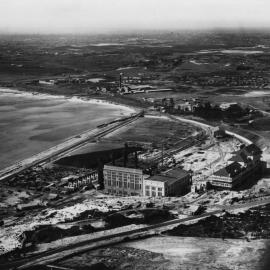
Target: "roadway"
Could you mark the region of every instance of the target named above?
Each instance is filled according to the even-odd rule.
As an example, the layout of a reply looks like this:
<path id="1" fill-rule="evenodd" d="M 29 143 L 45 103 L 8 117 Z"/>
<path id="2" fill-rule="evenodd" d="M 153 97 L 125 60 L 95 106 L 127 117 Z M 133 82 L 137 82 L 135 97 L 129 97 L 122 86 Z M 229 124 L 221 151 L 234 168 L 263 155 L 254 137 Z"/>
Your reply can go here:
<path id="1" fill-rule="evenodd" d="M 0 269 L 9 269 L 13 268 L 24 269 L 31 265 L 42 264 L 47 264 L 64 258 L 72 255 L 73 256 L 79 253 L 84 252 L 93 248 L 92 244 L 95 248 L 99 247 L 98 243 L 115 239 L 116 241 L 115 243 L 122 241 L 125 237 L 131 237 L 134 235 L 145 235 L 146 232 L 153 231 L 157 231 L 163 228 L 163 231 L 168 229 L 168 227 L 172 227 L 176 226 L 181 223 L 198 220 L 204 218 L 208 217 L 212 215 L 221 214 L 224 210 L 228 211 L 244 209 L 255 207 L 263 205 L 270 204 L 270 198 L 268 198 L 259 201 L 255 201 L 243 204 L 230 206 L 225 206 L 221 209 L 205 213 L 201 215 L 188 217 L 183 219 L 176 219 L 144 227 L 123 232 L 117 233 L 79 242 L 70 244 L 69 246 L 61 247 L 43 252 L 33 256 L 15 261 L 10 262 L 0 265 Z M 119 236 L 121 239 L 119 240 Z"/>

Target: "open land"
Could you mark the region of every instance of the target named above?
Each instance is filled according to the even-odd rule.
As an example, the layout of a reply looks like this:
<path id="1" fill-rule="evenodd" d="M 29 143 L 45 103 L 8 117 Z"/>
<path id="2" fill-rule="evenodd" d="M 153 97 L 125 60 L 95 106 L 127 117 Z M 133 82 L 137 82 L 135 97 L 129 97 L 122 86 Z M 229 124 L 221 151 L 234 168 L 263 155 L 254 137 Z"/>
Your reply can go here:
<path id="1" fill-rule="evenodd" d="M 31 262 L 31 258 L 52 253 L 57 249 L 101 236 L 126 232 L 173 219 L 192 218 L 203 213 L 216 213 L 216 215 L 177 225 L 169 230 L 164 230 L 162 236 L 139 235 L 142 239 L 97 249 L 67 259 L 57 264 L 72 269 L 98 264 L 96 269 L 257 269 L 264 268 L 269 246 L 269 205 L 253 208 L 256 203 L 268 204 L 270 190 L 268 168 L 260 179 L 250 179 L 241 189 L 223 191 L 206 188 L 208 177 L 229 162 L 234 152 L 239 151 L 247 141 L 255 142 L 263 151 L 263 158 L 269 166 L 270 118 L 270 67 L 269 63 L 270 45 L 270 34 L 263 32 L 236 33 L 228 31 L 191 33 L 146 33 L 141 35 L 83 36 L 0 36 L 0 99 L 1 168 L 42 151 L 61 142 L 86 130 L 97 128 L 107 128 L 109 122 L 139 110 L 144 110 L 144 116 L 103 136 L 97 136 L 55 163 L 48 162 L 27 169 L 1 183 L 0 220 L 0 265 L 24 262 Z M 128 154 L 138 153 L 138 163 L 141 168 L 151 168 L 151 173 L 157 174 L 176 167 L 192 172 L 192 189 L 182 197 L 161 197 L 157 198 L 112 196 L 97 190 L 97 183 L 88 186 L 67 191 L 62 181 L 71 175 L 81 176 L 99 170 L 100 162 L 123 164 L 123 154 L 128 143 Z M 218 139 L 212 135 L 215 125 L 244 137 L 224 136 Z M 133 157 L 128 160 L 128 165 L 135 162 Z M 247 205 L 240 212 L 241 205 Z"/>
<path id="2" fill-rule="evenodd" d="M 68 267 L 80 267 L 94 265 L 99 262 L 111 266 L 111 269 L 168 269 L 172 270 L 177 269 L 240 269 L 259 269 L 264 266 L 263 254 L 267 251 L 269 245 L 269 241 L 263 240 L 256 240 L 251 243 L 244 240 L 233 240 L 229 239 L 224 241 L 221 239 L 197 238 L 193 237 L 188 238 L 178 237 L 156 237 L 143 240 L 141 240 L 106 248 L 86 253 L 80 256 L 77 256 L 60 263 L 61 266 Z"/>

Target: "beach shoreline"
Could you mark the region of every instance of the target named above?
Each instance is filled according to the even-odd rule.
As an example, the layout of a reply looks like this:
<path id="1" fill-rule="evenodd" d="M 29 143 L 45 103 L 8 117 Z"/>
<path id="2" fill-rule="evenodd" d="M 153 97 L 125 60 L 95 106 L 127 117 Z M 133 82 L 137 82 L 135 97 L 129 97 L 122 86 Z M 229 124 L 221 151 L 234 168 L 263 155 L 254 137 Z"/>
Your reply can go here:
<path id="1" fill-rule="evenodd" d="M 0 109 L 1 114 L 0 119 L 0 133 L 2 137 L 1 144 L 2 156 L 0 169 L 5 168 L 11 165 L 15 162 L 19 161 L 56 145 L 67 139 L 90 129 L 94 129 L 98 126 L 122 117 L 135 113 L 137 109 L 122 104 L 94 98 L 87 98 L 75 96 L 55 95 L 30 91 L 24 91 L 12 88 L 4 87 L 0 87 L 0 94 L 1 98 Z M 16 134 L 20 134 L 19 138 Z"/>
<path id="2" fill-rule="evenodd" d="M 117 106 L 118 109 L 126 110 L 131 113 L 133 113 L 138 112 L 141 108 L 133 106 L 118 102 L 112 101 L 107 98 L 97 98 L 89 96 L 89 97 L 77 95 L 70 95 L 64 94 L 62 95 L 50 93 L 46 93 L 35 91 L 29 91 L 20 89 L 5 87 L 0 87 L 0 94 L 1 92 L 19 95 L 27 97 L 35 98 L 36 97 L 40 99 L 41 98 L 49 99 L 50 98 L 60 99 L 64 99 L 70 102 L 85 103 L 103 105 Z"/>

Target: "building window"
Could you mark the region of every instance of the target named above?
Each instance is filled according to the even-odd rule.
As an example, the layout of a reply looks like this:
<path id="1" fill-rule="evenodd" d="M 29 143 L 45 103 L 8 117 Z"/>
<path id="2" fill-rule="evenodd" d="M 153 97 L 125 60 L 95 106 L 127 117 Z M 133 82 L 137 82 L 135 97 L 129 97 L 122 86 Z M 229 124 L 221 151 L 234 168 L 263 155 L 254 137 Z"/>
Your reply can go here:
<path id="1" fill-rule="evenodd" d="M 149 190 L 150 188 L 149 184 L 148 186 L 147 184 L 145 187 L 146 190 Z"/>
<path id="2" fill-rule="evenodd" d="M 158 197 L 162 197 L 162 192 L 158 192 Z"/>
<path id="3" fill-rule="evenodd" d="M 134 179 L 132 180 L 130 180 L 130 189 L 135 189 L 134 183 Z"/>
<path id="4" fill-rule="evenodd" d="M 127 180 L 124 179 L 124 188 L 127 188 Z"/>
<path id="5" fill-rule="evenodd" d="M 159 187 L 158 190 L 160 192 L 162 192 L 162 188 Z"/>
<path id="6" fill-rule="evenodd" d="M 141 189 L 140 188 L 139 180 L 136 180 L 135 183 L 135 189 L 137 190 Z"/>
<path id="7" fill-rule="evenodd" d="M 156 192 L 154 191 L 152 191 L 152 197 L 156 197 Z"/>
<path id="8" fill-rule="evenodd" d="M 150 191 L 148 190 L 146 190 L 145 194 L 147 195 L 145 196 L 150 196 Z"/>
<path id="9" fill-rule="evenodd" d="M 152 187 L 154 186 L 151 187 L 152 191 L 155 191 L 156 189 L 156 187 Z"/>

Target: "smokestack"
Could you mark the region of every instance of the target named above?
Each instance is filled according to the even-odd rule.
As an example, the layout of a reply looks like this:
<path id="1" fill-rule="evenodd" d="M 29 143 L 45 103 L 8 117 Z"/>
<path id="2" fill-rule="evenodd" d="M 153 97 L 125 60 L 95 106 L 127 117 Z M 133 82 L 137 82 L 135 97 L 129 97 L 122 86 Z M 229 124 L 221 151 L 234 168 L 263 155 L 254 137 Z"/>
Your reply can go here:
<path id="1" fill-rule="evenodd" d="M 138 168 L 138 158 L 137 151 L 135 151 L 135 168 Z"/>
<path id="2" fill-rule="evenodd" d="M 128 160 L 128 145 L 129 144 L 125 143 L 124 150 L 124 167 L 126 167 Z"/>
<path id="3" fill-rule="evenodd" d="M 98 170 L 97 168 L 98 174 L 98 181 L 100 188 L 100 189 L 104 189 L 104 181 L 103 170 L 104 166 L 103 162 L 101 158 L 99 158 L 98 161 Z"/>
<path id="4" fill-rule="evenodd" d="M 123 73 L 120 73 L 119 78 L 119 87 L 121 90 L 122 86 L 122 77 Z"/>
<path id="5" fill-rule="evenodd" d="M 115 166 L 115 154 L 113 151 L 110 156 L 112 163 L 113 166 Z"/>

